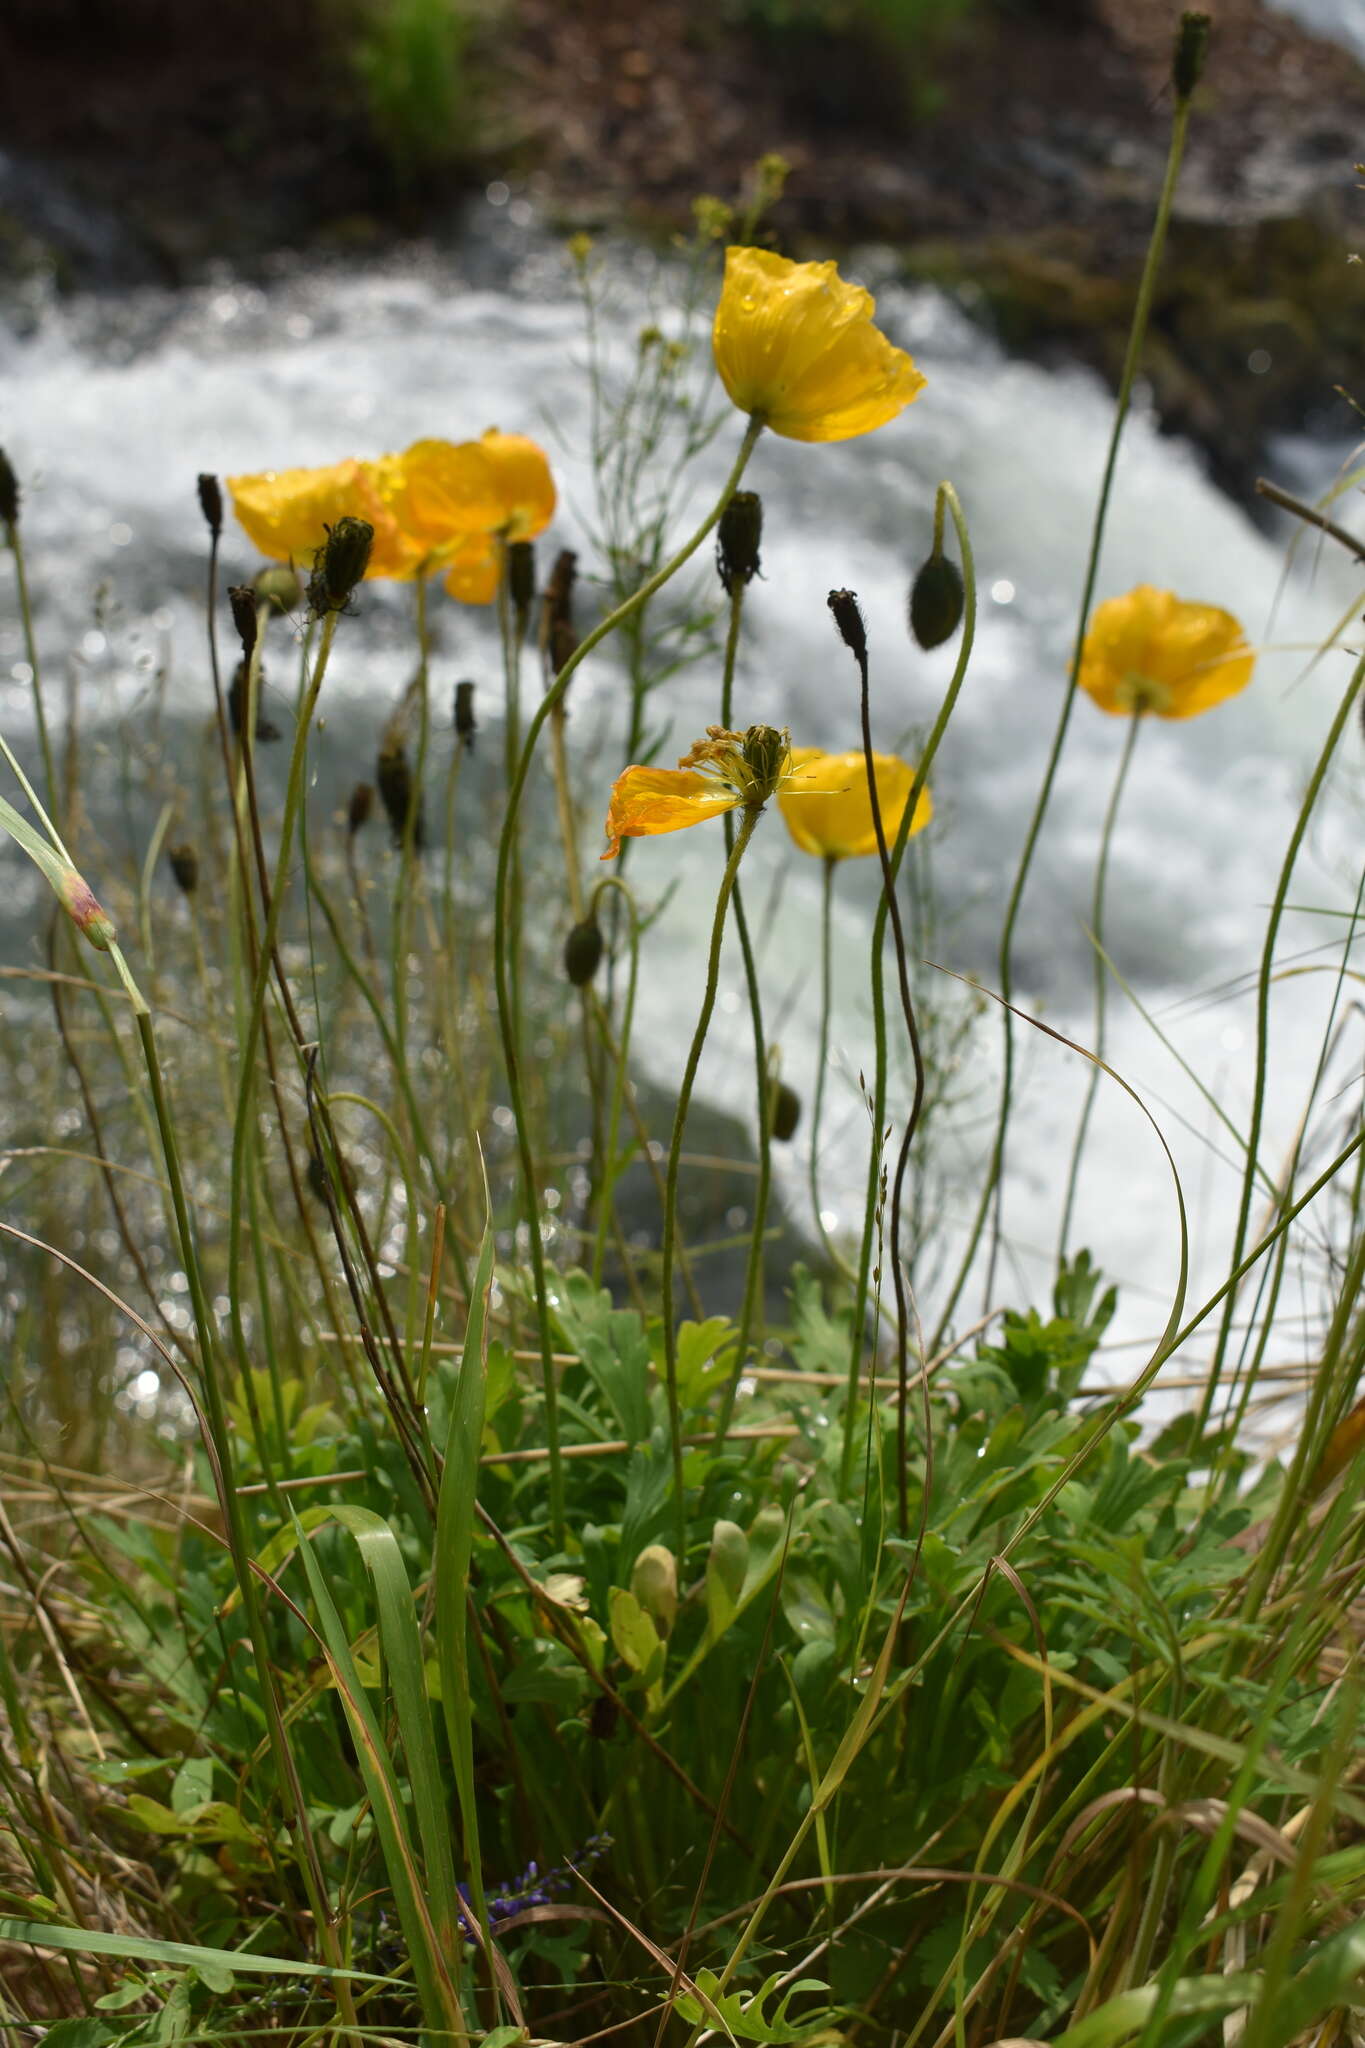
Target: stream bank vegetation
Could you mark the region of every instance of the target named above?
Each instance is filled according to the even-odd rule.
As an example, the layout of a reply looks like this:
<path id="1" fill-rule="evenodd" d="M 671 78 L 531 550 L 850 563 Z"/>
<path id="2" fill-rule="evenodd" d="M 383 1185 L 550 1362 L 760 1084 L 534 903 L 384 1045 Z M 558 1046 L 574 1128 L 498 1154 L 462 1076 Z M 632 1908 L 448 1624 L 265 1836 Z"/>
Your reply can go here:
<path id="1" fill-rule="evenodd" d="M 1343 2043 L 1360 2040 L 1365 1845 L 1360 1743 L 1362 1148 L 1349 958 L 1361 896 L 1336 916 L 1333 1002 L 1291 1156 L 1270 1162 L 1262 1142 L 1284 919 L 1300 849 L 1357 715 L 1365 663 L 1333 643 L 1342 694 L 1303 797 L 1266 923 L 1246 1116 L 1217 1112 L 1242 1180 L 1223 1284 L 1187 1300 L 1185 1199 L 1171 1167 L 1181 1279 L 1151 1355 L 1120 1384 L 1099 1358 L 1117 1298 L 1086 1252 L 1087 1098 L 1046 1297 L 1014 1300 L 1004 1279 L 1017 1048 L 1039 1028 L 1014 1005 L 1014 932 L 1073 713 L 1122 719 L 1126 737 L 1094 871 L 1096 1084 L 1126 1087 L 1102 1062 L 1110 978 L 1103 944 L 1108 848 L 1147 720 L 1208 715 L 1253 680 L 1253 649 L 1210 589 L 1095 598 L 1105 518 L 1202 52 L 1202 18 L 1185 17 L 1176 54 L 1170 168 L 1128 340 L 1106 477 L 1080 567 L 1074 655 L 1003 918 L 995 986 L 967 992 L 922 962 L 934 769 L 971 663 L 976 601 L 968 509 L 945 480 L 907 609 L 916 644 L 956 648 L 951 684 L 903 758 L 854 592 L 811 602 L 850 706 L 840 752 L 746 719 L 735 666 L 771 503 L 751 488 L 765 434 L 807 442 L 907 431 L 934 392 L 832 264 L 792 264 L 762 245 L 773 163 L 739 216 L 705 205 L 668 329 L 647 328 L 624 386 L 602 353 L 592 246 L 571 246 L 588 316 L 595 559 L 545 553 L 556 493 L 543 449 L 513 431 L 200 485 L 212 715 L 191 760 L 167 752 L 157 698 L 107 743 L 140 856 L 126 873 L 89 821 L 89 748 L 40 668 L 25 574 L 23 480 L 0 460 L 0 514 L 33 676 L 29 770 L 5 739 L 7 870 L 51 891 L 44 952 L 6 966 L 0 1553 L 0 2018 L 7 2039 L 70 2048 L 315 2040 L 981 2044 Z M 732 1299 L 685 1197 L 713 1165 L 688 1151 L 691 1098 L 727 947 L 745 967 L 756 1142 Z M 820 1065 L 813 1078 L 780 1071 L 745 852 L 756 830 L 823 864 Z M 412 587 L 412 681 L 335 809 L 314 792 L 309 747 L 353 613 L 378 575 Z M 639 1088 L 632 1038 L 639 982 L 671 948 L 667 834 L 710 823 L 717 891 L 669 1116 Z M 858 1232 L 833 1236 L 820 1196 L 824 1053 L 833 1009 L 866 1013 L 867 1196 Z M 1000 1045 L 971 1228 L 947 1247 L 935 1229 L 935 1133 L 965 1030 Z M 430 656 L 432 606 L 495 605 L 505 661 L 496 716 Z M 876 861 L 883 885 L 857 1002 L 830 971 L 831 916 L 846 859 Z M 772 1165 L 795 1147 L 820 1240 L 771 1307 Z M 587 660 L 618 664 L 621 750 L 609 773 L 574 750 L 566 709 Z M 715 676 L 715 720 L 674 768 L 660 759 L 668 683 L 686 663 Z M 269 561 L 253 584 L 220 590 L 219 551 L 232 510 Z M 715 504 L 690 534 L 678 515 L 696 461 L 723 448 L 731 468 Z M 1155 1434 L 1137 1412 L 1157 1378 L 1186 1396 Z M 1282 1455 L 1258 1451 L 1252 1420 L 1286 1401 Z M 719 392 L 692 373 L 710 310 Z"/>

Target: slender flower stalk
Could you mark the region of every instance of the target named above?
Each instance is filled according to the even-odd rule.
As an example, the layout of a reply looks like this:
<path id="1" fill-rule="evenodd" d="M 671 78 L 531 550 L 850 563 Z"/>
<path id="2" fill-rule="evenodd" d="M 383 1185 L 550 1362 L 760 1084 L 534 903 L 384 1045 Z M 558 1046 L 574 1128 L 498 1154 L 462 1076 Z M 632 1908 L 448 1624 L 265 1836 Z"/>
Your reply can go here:
<path id="1" fill-rule="evenodd" d="M 1002 927 L 998 966 L 999 992 L 1002 998 L 1003 1067 L 995 1139 L 977 1210 L 940 1325 L 944 1330 L 976 1256 L 988 1216 L 994 1211 L 984 1293 L 988 1302 L 992 1293 L 1002 1225 L 1001 1207 L 1014 1073 L 1013 962 L 1014 937 L 1032 863 L 1050 801 L 1075 702 L 1082 651 L 1092 603 L 1119 449 L 1146 336 L 1192 110 L 1190 94 L 1177 92 L 1164 177 L 1138 291 L 1115 403 L 1115 414 L 1104 465 L 1080 597 L 1072 660 L 1052 743 L 1011 890 Z"/>
<path id="2" fill-rule="evenodd" d="M 18 487 L 12 491 L 13 505 L 6 503 L 0 527 L 14 559 L 16 588 L 26 659 L 29 670 L 35 720 L 44 772 L 44 780 L 50 806 L 55 810 L 58 806 L 59 785 L 42 692 L 40 668 L 18 511 Z M 8 473 L 8 464 L 0 452 L 0 460 Z"/>
<path id="3" fill-rule="evenodd" d="M 562 1542 L 564 1531 L 564 1489 L 545 1264 L 535 1172 L 520 1071 L 520 1021 L 512 990 L 507 925 L 514 845 L 521 803 L 540 732 L 580 664 L 608 634 L 629 621 L 694 554 L 716 525 L 736 488 L 762 431 L 762 420 L 751 419 L 716 505 L 693 534 L 665 564 L 589 632 L 568 657 L 531 718 L 508 797 L 499 844 L 494 907 L 494 961 L 499 1027 L 520 1159 L 536 1305 L 537 1335 L 541 1358 L 549 1470 L 551 1526 L 556 1543 Z"/>
<path id="4" fill-rule="evenodd" d="M 1104 950 L 1104 916 L 1109 857 L 1117 816 L 1143 716 L 1140 708 L 1131 714 L 1116 776 L 1104 819 L 1092 893 L 1091 928 L 1093 946 L 1094 1004 L 1091 1048 L 1096 1063 L 1089 1065 L 1085 1094 L 1071 1156 L 1058 1242 L 1058 1264 L 1065 1259 L 1079 1173 L 1100 1076 L 1105 1044 L 1108 968 Z"/>
<path id="5" fill-rule="evenodd" d="M 851 1281 L 855 1277 L 834 1244 L 824 1222 L 819 1190 L 819 1148 L 828 1054 L 832 988 L 832 906 L 834 875 L 838 863 L 834 856 L 826 856 L 823 862 L 821 916 L 821 992 L 816 1074 L 812 1106 L 808 1170 L 808 1184 L 814 1220 L 822 1245 L 832 1265 Z"/>
<path id="6" fill-rule="evenodd" d="M 674 1482 L 675 1554 L 681 1565 L 686 1553 L 686 1527 L 681 1416 L 677 1383 L 677 1340 L 675 1324 L 674 1276 L 678 1178 L 681 1148 L 696 1074 L 715 1002 L 726 915 L 740 863 L 762 810 L 762 804 L 746 805 L 723 876 L 714 913 L 703 1002 L 679 1090 L 666 1170 L 663 1227 L 661 1289 L 666 1393 L 669 1405 Z M 717 1432 L 722 1435 L 728 1416 L 723 1414 Z M 729 1397 L 732 1406 L 736 1381 L 732 1381 Z"/>
<path id="7" fill-rule="evenodd" d="M 841 1485 L 845 1492 L 850 1484 L 855 1446 L 856 1401 L 863 1354 L 877 1210 L 877 1194 L 886 1111 L 887 1051 L 884 1025 L 877 1038 L 872 1096 L 872 1132 L 844 1414 L 844 1436 L 841 1457 Z M 891 853 L 892 878 L 897 876 L 929 772 L 962 690 L 973 649 L 976 617 L 976 591 L 974 559 L 966 521 L 955 487 L 946 480 L 939 485 L 938 498 L 952 518 L 961 559 L 964 590 L 962 634 L 956 666 L 922 754 Z M 885 888 L 874 921 L 872 944 L 872 988 L 874 1020 L 883 1013 L 883 945 L 889 910 Z M 928 1347 L 931 1356 L 941 1347 L 936 1337 Z"/>

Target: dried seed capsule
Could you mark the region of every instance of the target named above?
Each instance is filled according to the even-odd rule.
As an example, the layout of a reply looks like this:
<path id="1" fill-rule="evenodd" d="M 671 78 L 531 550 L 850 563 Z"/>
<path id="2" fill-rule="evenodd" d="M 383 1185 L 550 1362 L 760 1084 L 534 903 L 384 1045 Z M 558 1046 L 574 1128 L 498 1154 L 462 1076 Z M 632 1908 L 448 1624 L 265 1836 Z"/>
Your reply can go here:
<path id="1" fill-rule="evenodd" d="M 717 570 L 727 595 L 733 595 L 736 585 L 746 586 L 761 569 L 760 550 L 763 517 L 761 497 L 753 491 L 739 491 L 732 496 L 719 522 L 717 545 Z"/>
<path id="2" fill-rule="evenodd" d="M 867 645 L 866 629 L 855 593 L 846 589 L 829 591 L 827 603 L 841 637 L 860 663 L 866 659 Z"/>
<path id="3" fill-rule="evenodd" d="M 185 842 L 169 848 L 167 856 L 173 876 L 183 895 L 192 896 L 198 887 L 199 867 L 197 852 L 191 843 Z"/>
<path id="4" fill-rule="evenodd" d="M 572 927 L 566 939 L 564 954 L 565 977 L 576 987 L 583 987 L 592 981 L 603 956 L 605 941 L 595 917 L 590 916 Z"/>
<path id="5" fill-rule="evenodd" d="M 464 680 L 456 683 L 454 705 L 454 729 L 458 739 L 472 752 L 477 725 L 474 710 L 474 697 L 475 685 L 472 680 Z"/>
<path id="6" fill-rule="evenodd" d="M 210 473 L 200 473 L 197 479 L 197 488 L 199 503 L 212 537 L 216 538 L 221 534 L 223 515 L 223 506 L 221 490 L 217 477 Z"/>
<path id="7" fill-rule="evenodd" d="M 948 640 L 960 625 L 964 606 L 964 583 L 958 567 L 944 555 L 934 553 L 925 562 L 915 577 L 908 601 L 908 619 L 911 632 L 921 648 L 928 651 Z"/>
<path id="8" fill-rule="evenodd" d="M 770 1098 L 770 1132 L 773 1139 L 785 1142 L 792 1138 L 797 1128 L 801 1112 L 801 1101 L 795 1090 L 788 1084 L 779 1080 L 772 1086 Z"/>

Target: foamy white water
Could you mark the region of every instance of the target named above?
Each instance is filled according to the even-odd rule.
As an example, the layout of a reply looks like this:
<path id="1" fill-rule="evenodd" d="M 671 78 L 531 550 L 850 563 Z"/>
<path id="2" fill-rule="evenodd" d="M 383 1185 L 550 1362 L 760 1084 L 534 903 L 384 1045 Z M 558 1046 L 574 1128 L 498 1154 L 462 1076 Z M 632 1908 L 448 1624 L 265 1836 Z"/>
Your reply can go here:
<path id="1" fill-rule="evenodd" d="M 463 248 L 336 274 L 52 306 L 31 332 L 0 330 L 0 433 L 25 486 L 25 529 L 48 676 L 77 656 L 90 715 L 134 704 L 167 659 L 171 701 L 204 706 L 198 470 L 233 473 L 398 449 L 425 433 L 464 439 L 491 423 L 544 438 L 561 484 L 561 514 L 543 546 L 575 545 L 590 566 L 591 490 L 581 316 L 561 254 L 505 214 L 475 223 Z M 751 587 L 735 714 L 790 726 L 796 742 L 857 745 L 857 680 L 824 607 L 830 586 L 855 588 L 870 623 L 876 739 L 885 748 L 932 719 L 956 650 L 921 655 L 904 631 L 905 589 L 928 547 L 935 482 L 954 480 L 972 529 L 981 599 L 976 655 L 934 774 L 938 962 L 994 984 L 994 943 L 1062 695 L 1112 400 L 1094 377 L 1011 362 L 937 293 L 882 289 L 881 322 L 926 371 L 926 393 L 902 419 L 869 438 L 827 448 L 764 440 L 745 479 L 765 500 L 764 579 Z M 1309 652 L 1359 600 L 1359 582 L 1340 553 L 1304 548 L 1286 581 L 1284 549 L 1210 486 L 1193 451 L 1157 434 L 1140 403 L 1126 433 L 1097 596 L 1146 580 L 1233 610 L 1263 649 L 1252 688 L 1204 719 L 1143 730 L 1112 857 L 1108 944 L 1116 965 L 1238 1124 L 1248 1101 L 1253 1024 L 1249 997 L 1189 1000 L 1251 970 L 1301 789 L 1351 666 L 1339 652 L 1307 671 Z M 1124 728 L 1080 700 L 1018 935 L 1016 995 L 1060 1031 L 1089 1042 L 1091 950 L 1086 936 L 1093 857 Z M 1134 1337 L 1163 1323 L 1176 1273 L 1177 1240 L 1169 1169 L 1142 1113 L 1105 1083 L 1074 1236 L 1124 1288 L 1124 1332 Z M 661 1083 L 675 1080 L 693 1023 L 722 841 L 704 830 L 634 847 L 628 873 L 645 899 L 682 884 L 648 939 L 636 1040 L 638 1057 Z M 1044 1300 L 1083 1067 L 1052 1041 L 1021 1029 L 1020 1115 L 1010 1144 L 1009 1255 L 996 1295 Z M 1107 1054 L 1161 1121 L 1191 1201 L 1196 1301 L 1220 1272 L 1236 1183 L 1207 1105 L 1115 987 Z M 766 998 L 786 1077 L 811 1101 L 818 983 L 819 866 L 795 853 L 775 812 L 758 833 L 745 875 L 752 915 L 777 897 L 763 952 Z M 823 1203 L 843 1232 L 859 1210 L 868 1136 L 855 1076 L 871 1059 L 866 960 L 876 863 L 838 875 L 837 1012 L 822 1169 Z M 382 715 L 407 678 L 409 593 L 369 585 L 328 681 L 328 723 Z M 1317 1054 L 1332 978 L 1313 973 L 1277 988 L 1266 1159 L 1273 1166 L 1289 1143 Z M 1290 892 L 1293 903 L 1346 910 L 1359 880 L 1359 736 L 1351 734 Z M 624 748 L 621 672 L 608 646 L 575 683 L 572 731 L 584 815 L 600 818 Z M 992 1009 L 971 1053 L 976 1106 L 942 1129 L 944 1265 L 974 1201 L 1000 1021 Z M 732 958 L 700 1085 L 750 1115 L 752 1080 L 737 964 Z M 497 674 L 492 617 L 442 604 L 440 675 Z M 718 673 L 711 667 L 683 675 L 653 700 L 681 751 L 718 711 Z M 22 646 L 0 565 L 0 716 L 19 733 L 30 719 Z M 652 258 L 625 254 L 614 261 L 612 334 L 625 361 L 644 317 Z M 1341 923 L 1303 911 L 1285 922 L 1281 956 L 1340 936 Z M 735 418 L 700 464 L 693 514 L 728 465 L 741 429 Z M 801 1132 L 780 1171 L 795 1215 L 806 1218 Z M 227 581 L 256 567 L 250 548 L 228 537 Z M 846 268 L 875 284 L 890 260 L 872 251 Z"/>

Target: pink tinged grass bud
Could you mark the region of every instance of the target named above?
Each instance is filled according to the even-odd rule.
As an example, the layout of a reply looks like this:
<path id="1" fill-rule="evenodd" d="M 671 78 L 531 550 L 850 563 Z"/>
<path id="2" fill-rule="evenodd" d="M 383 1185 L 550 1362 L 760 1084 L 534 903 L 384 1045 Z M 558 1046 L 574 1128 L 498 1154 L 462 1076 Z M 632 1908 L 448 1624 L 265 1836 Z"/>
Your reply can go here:
<path id="1" fill-rule="evenodd" d="M 197 479 L 197 490 L 200 507 L 212 537 L 216 539 L 221 534 L 223 518 L 223 502 L 218 478 L 210 473 L 200 473 Z"/>
<path id="2" fill-rule="evenodd" d="M 866 627 L 854 592 L 846 589 L 829 591 L 827 602 L 839 634 L 860 663 L 866 659 L 867 649 Z"/>
<path id="3" fill-rule="evenodd" d="M 4 450 L 0 447 L 0 524 L 12 528 L 18 523 L 19 509 L 19 486 L 14 470 Z"/>
<path id="4" fill-rule="evenodd" d="M 90 944 L 100 951 L 108 951 L 116 937 L 116 927 L 100 904 L 84 878 L 72 867 L 64 867 L 56 880 L 57 892 L 63 907 Z"/>

